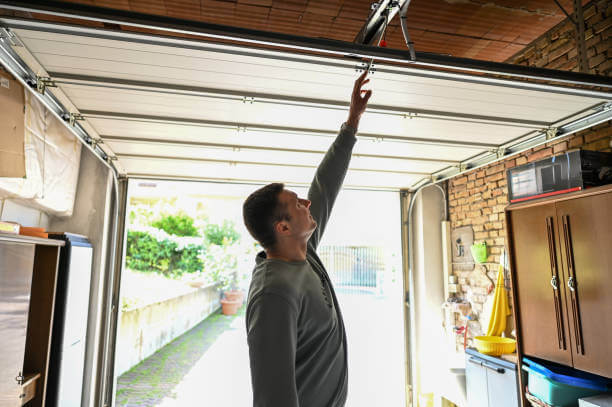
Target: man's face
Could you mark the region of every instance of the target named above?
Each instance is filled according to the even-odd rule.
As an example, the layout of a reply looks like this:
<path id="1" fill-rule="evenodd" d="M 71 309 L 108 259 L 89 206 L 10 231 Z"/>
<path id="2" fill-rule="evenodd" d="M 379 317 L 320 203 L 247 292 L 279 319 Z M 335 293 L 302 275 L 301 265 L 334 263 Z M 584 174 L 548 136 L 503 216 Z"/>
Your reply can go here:
<path id="1" fill-rule="evenodd" d="M 279 196 L 279 201 L 285 205 L 285 209 L 289 215 L 290 219 L 287 223 L 288 223 L 290 230 L 290 235 L 298 237 L 306 237 L 306 240 L 311 236 L 317 225 L 316 221 L 312 217 L 309 210 L 311 203 L 309 200 L 299 198 L 296 193 L 288 190 L 283 190 Z"/>

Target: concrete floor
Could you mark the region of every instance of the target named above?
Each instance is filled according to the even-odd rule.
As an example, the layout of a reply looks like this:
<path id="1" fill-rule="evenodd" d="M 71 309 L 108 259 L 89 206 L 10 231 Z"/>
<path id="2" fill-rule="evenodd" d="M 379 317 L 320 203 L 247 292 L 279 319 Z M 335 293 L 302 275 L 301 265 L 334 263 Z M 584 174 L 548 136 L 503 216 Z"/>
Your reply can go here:
<path id="1" fill-rule="evenodd" d="M 216 313 L 118 378 L 116 406 L 156 406 L 163 407 L 186 406 L 248 406 L 252 404 L 252 399 L 243 307 L 237 315 L 229 317 Z M 403 339 L 402 300 L 393 302 L 386 298 L 372 295 L 338 294 L 347 328 L 349 347 L 349 395 L 347 407 L 404 406 L 404 380 Z"/>

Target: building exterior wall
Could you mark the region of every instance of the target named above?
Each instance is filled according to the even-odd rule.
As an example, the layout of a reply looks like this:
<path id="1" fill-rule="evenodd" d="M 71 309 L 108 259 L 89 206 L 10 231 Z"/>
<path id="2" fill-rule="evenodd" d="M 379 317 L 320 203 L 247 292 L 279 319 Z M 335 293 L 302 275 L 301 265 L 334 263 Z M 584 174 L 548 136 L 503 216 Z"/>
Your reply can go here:
<path id="1" fill-rule="evenodd" d="M 489 247 L 489 255 L 487 269 L 489 277 L 495 281 L 497 269 L 494 264 L 499 262 L 502 251 L 506 250 L 506 229 L 504 208 L 508 205 L 508 191 L 506 177 L 506 172 L 509 168 L 555 155 L 574 149 L 580 149 L 611 152 L 612 148 L 612 123 L 608 121 L 573 135 L 539 146 L 514 157 L 465 173 L 448 181 L 449 210 L 451 229 L 464 226 L 473 226 L 475 241 L 485 241 Z M 506 62 L 564 70 L 578 70 L 574 25 L 566 19 Z M 586 45 L 590 73 L 612 76 L 612 38 L 612 5 L 607 1 L 594 1 L 583 7 L 586 25 Z M 491 283 L 484 275 L 480 266 L 476 266 L 472 271 L 462 270 L 460 266 L 453 266 L 453 273 L 458 277 L 459 291 L 457 295 L 470 301 L 476 319 L 468 323 L 468 346 L 472 344 L 471 337 L 482 334 L 486 327 L 481 319 L 485 302 L 494 293 L 486 294 Z M 457 343 L 463 345 L 463 336 L 457 338 Z M 506 333 L 510 334 L 513 328 L 510 324 Z M 457 319 L 457 325 L 464 324 Z"/>
<path id="2" fill-rule="evenodd" d="M 194 290 L 190 293 L 141 307 L 121 312 L 119 322 L 115 368 L 115 374 L 119 376 L 198 324 L 214 312 L 220 307 L 220 298 L 218 289 L 214 285 Z"/>

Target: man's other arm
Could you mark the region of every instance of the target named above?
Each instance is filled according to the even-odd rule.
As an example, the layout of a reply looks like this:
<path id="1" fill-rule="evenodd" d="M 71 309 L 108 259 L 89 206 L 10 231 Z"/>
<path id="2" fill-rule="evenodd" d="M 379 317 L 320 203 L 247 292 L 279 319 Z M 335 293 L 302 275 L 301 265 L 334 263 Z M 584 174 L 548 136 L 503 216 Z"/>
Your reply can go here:
<path id="1" fill-rule="evenodd" d="M 248 341 L 253 392 L 253 407 L 299 407 L 295 375 L 295 358 L 297 342 L 297 310 L 282 296 L 275 294 L 262 294 L 250 303 L 247 312 L 247 337 Z"/>

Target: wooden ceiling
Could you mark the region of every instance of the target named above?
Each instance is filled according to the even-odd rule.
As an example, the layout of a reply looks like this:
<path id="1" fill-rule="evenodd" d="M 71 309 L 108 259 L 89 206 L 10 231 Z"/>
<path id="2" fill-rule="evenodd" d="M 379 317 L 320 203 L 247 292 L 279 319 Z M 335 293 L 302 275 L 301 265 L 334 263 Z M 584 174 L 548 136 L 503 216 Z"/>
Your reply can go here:
<path id="1" fill-rule="evenodd" d="M 553 0 L 412 0 L 408 12 L 408 27 L 417 51 L 428 52 L 492 61 L 503 62 L 567 17 Z M 192 20 L 313 37 L 352 41 L 368 17 L 372 0 L 75 0 L 78 3 Z M 386 39 L 390 48 L 405 48 L 399 22 L 396 17 L 390 24 Z M 573 0 L 558 0 L 567 12 L 572 12 Z M 583 0 L 583 4 L 590 2 Z"/>

